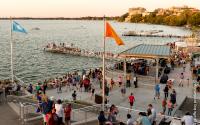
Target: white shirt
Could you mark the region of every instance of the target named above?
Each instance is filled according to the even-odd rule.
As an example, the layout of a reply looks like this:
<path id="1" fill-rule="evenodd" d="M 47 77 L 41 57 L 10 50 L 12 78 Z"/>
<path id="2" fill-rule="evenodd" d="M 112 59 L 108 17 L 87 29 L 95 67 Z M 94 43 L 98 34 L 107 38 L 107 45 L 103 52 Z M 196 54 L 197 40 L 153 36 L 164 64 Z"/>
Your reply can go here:
<path id="1" fill-rule="evenodd" d="M 62 104 L 55 104 L 56 113 L 58 116 L 59 117 L 64 117 L 64 112 Z"/>
<path id="2" fill-rule="evenodd" d="M 151 110 L 152 114 L 152 117 L 153 121 L 156 121 L 156 111 L 153 107 Z"/>
<path id="3" fill-rule="evenodd" d="M 127 125 L 134 125 L 133 122 L 134 124 L 134 120 L 131 118 L 127 120 Z"/>
<path id="4" fill-rule="evenodd" d="M 193 125 L 194 121 L 193 120 L 193 116 L 189 115 L 186 115 L 184 116 L 183 117 L 181 120 L 183 122 L 185 122 L 185 125 Z"/>

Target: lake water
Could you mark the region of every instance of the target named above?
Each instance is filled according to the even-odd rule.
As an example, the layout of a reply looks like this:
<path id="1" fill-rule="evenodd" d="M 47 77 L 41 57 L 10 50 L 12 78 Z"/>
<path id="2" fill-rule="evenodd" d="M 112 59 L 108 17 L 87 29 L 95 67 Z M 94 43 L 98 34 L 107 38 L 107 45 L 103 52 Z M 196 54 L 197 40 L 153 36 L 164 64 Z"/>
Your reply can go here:
<path id="1" fill-rule="evenodd" d="M 13 33 L 13 38 L 14 46 L 13 50 L 14 52 L 13 57 L 14 55 L 14 71 L 15 75 L 27 83 L 33 82 L 33 83 L 39 80 L 43 80 L 46 78 L 54 77 L 58 75 L 63 74 L 74 69 L 80 69 L 93 67 L 97 67 L 102 65 L 102 61 L 99 59 L 90 58 L 73 56 L 68 55 L 47 53 L 43 51 L 44 46 L 50 42 L 71 44 L 72 43 L 80 48 L 98 51 L 102 51 L 103 31 L 103 21 L 92 21 L 54 20 L 20 20 L 16 22 L 18 22 L 29 31 L 27 35 L 20 33 Z M 106 50 L 114 53 L 118 53 L 138 44 L 146 43 L 149 44 L 165 44 L 165 43 L 177 41 L 179 39 L 171 38 L 164 38 L 130 37 L 121 36 L 125 32 L 130 31 L 138 31 L 145 30 L 143 31 L 154 30 L 163 30 L 162 34 L 189 35 L 192 33 L 190 31 L 182 28 L 165 26 L 158 25 L 138 24 L 111 22 L 110 22 L 113 27 L 121 37 L 125 43 L 125 46 L 117 46 L 113 40 L 109 38 L 106 41 Z M 0 79 L 6 79 L 10 77 L 10 21 L 6 21 L 0 20 Z M 40 30 L 31 30 L 36 27 L 40 28 Z"/>

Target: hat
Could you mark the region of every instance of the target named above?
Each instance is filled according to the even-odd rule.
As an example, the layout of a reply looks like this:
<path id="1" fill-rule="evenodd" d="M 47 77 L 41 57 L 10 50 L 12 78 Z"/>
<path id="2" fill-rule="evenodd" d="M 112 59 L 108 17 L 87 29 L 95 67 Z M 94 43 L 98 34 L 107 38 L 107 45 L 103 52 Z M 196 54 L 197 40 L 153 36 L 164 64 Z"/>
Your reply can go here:
<path id="1" fill-rule="evenodd" d="M 52 101 L 55 99 L 54 96 L 51 96 L 50 99 Z"/>

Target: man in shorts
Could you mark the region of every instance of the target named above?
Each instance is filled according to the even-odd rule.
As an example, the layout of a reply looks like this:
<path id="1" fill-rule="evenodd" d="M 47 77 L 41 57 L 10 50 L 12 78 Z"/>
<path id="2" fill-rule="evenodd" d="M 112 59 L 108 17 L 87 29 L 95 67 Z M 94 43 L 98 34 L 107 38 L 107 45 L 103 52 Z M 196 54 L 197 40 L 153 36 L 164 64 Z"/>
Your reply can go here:
<path id="1" fill-rule="evenodd" d="M 135 99 L 134 95 L 133 94 L 132 92 L 129 97 L 130 109 L 132 109 Z"/>

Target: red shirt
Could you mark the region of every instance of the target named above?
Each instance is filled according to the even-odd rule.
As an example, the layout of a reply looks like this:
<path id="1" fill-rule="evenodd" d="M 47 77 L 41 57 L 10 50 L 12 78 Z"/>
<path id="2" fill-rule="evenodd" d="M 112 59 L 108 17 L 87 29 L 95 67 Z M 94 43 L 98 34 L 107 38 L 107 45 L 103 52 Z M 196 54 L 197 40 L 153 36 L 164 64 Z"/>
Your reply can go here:
<path id="1" fill-rule="evenodd" d="M 129 102 L 134 102 L 135 98 L 133 95 L 130 95 L 129 98 Z"/>
<path id="2" fill-rule="evenodd" d="M 71 107 L 67 107 L 67 109 L 66 107 L 64 113 L 65 111 L 65 117 L 68 118 L 66 117 L 71 117 L 71 111 L 72 111 Z"/>

